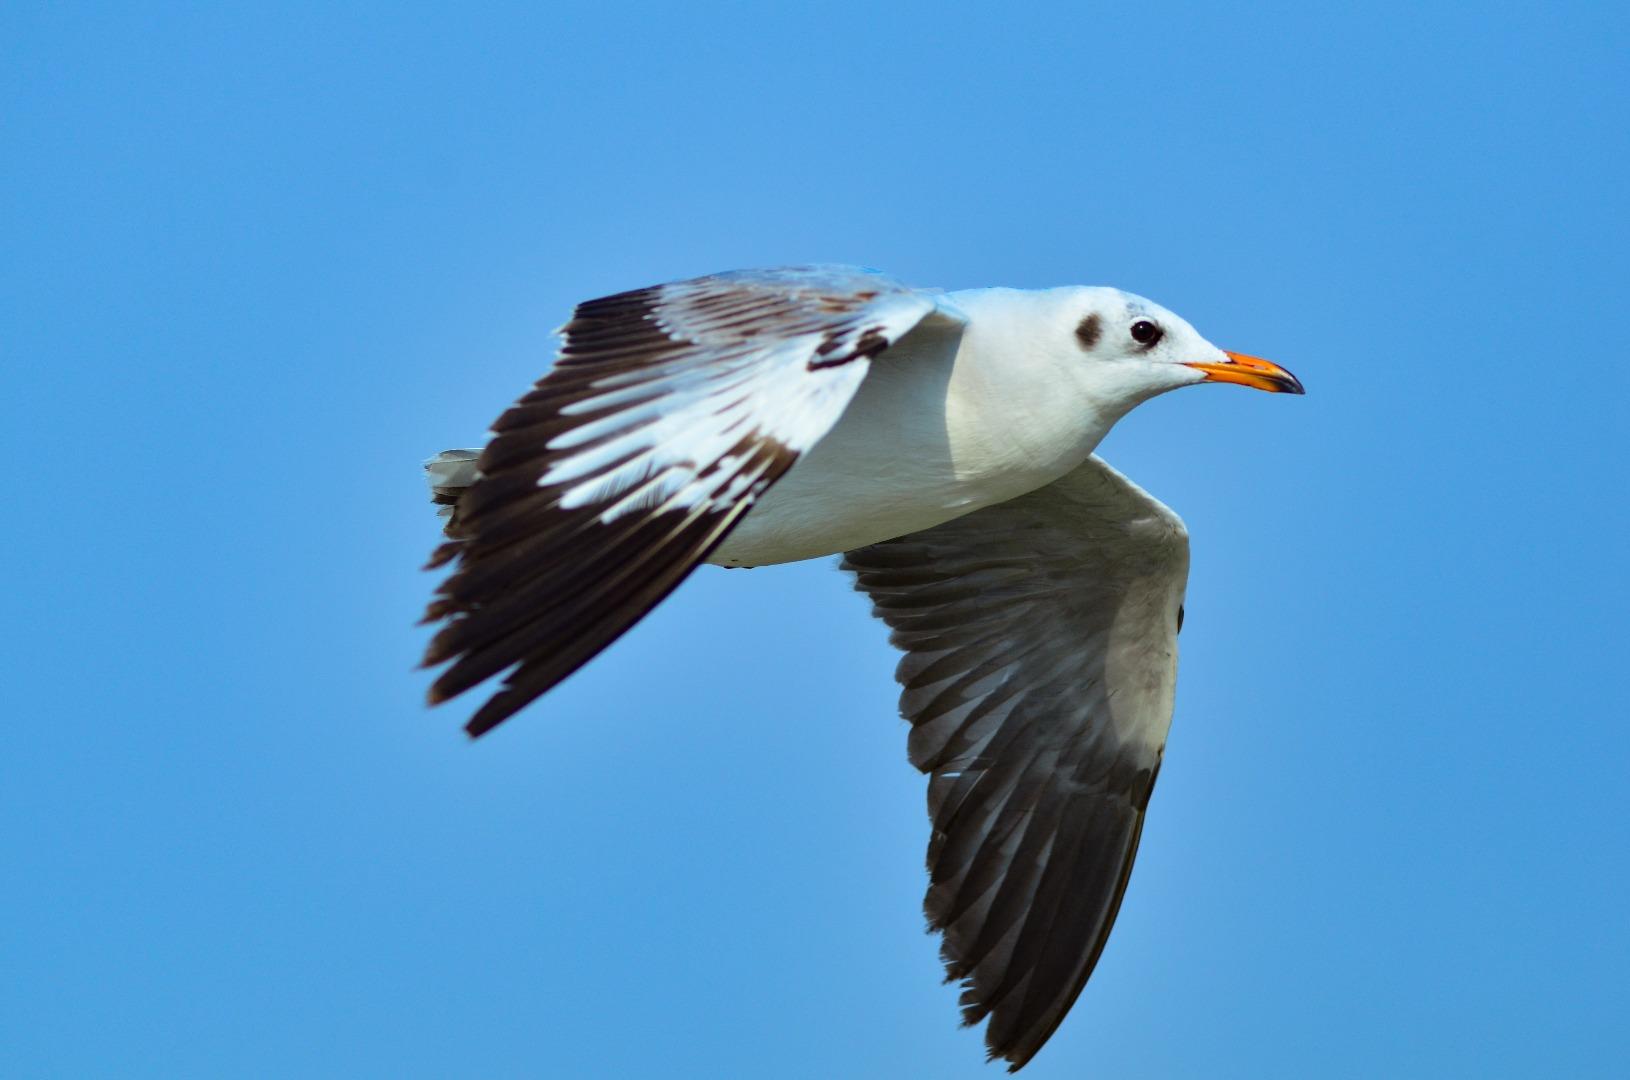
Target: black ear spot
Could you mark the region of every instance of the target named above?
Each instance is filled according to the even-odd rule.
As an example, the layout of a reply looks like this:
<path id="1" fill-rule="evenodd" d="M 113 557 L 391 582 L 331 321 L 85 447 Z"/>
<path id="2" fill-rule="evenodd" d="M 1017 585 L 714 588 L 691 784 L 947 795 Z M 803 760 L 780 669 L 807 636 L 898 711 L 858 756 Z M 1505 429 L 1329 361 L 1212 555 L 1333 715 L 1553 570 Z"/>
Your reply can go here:
<path id="1" fill-rule="evenodd" d="M 1101 320 L 1099 314 L 1090 314 L 1077 326 L 1076 335 L 1083 348 L 1091 350 L 1100 339 L 1102 330 Z"/>
<path id="2" fill-rule="evenodd" d="M 1185 609 L 1181 604 L 1177 614 L 1176 624 L 1177 632 L 1180 633 L 1183 627 L 1185 618 Z"/>

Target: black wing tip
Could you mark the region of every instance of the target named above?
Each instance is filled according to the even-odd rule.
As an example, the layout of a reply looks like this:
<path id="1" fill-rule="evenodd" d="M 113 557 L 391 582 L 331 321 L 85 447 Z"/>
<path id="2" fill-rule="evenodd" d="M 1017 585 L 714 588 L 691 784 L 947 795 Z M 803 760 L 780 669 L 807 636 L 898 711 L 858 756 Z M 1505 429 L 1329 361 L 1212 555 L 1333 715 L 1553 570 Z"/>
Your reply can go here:
<path id="1" fill-rule="evenodd" d="M 985 1053 L 985 1061 L 987 1065 L 1000 1060 L 1005 1063 L 1005 1071 L 1010 1074 L 1016 1073 L 1025 1067 L 1033 1058 L 1040 1048 L 1036 1047 L 1025 1052 L 1017 1051 L 1010 1048 L 1005 1050 L 991 1045 L 987 1042 Z"/>
<path id="2" fill-rule="evenodd" d="M 517 702 L 506 701 L 509 691 L 501 690 L 489 699 L 463 727 L 465 733 L 472 742 L 495 728 L 528 704 L 533 699 Z M 464 692 L 466 688 L 448 688 L 439 680 L 429 687 L 426 693 L 426 706 L 433 708 L 446 703 Z M 420 665 L 420 669 L 435 665 L 431 657 L 427 657 Z"/>
<path id="3" fill-rule="evenodd" d="M 1047 1032 L 1038 1039 L 1002 1044 L 991 1041 L 988 1028 L 985 1048 L 986 1054 L 985 1060 L 987 1064 L 1000 1060 L 1006 1063 L 1005 1071 L 1010 1074 L 1020 1071 L 1032 1060 L 1049 1040 L 1059 1025 L 1055 1023 Z M 970 1026 L 965 1022 L 963 1026 Z"/>
<path id="4" fill-rule="evenodd" d="M 471 741 L 477 740 L 501 724 L 530 703 L 533 698 L 517 701 L 513 700 L 511 690 L 500 690 L 487 700 L 463 726 L 463 731 Z M 458 695 L 463 690 L 444 691 L 433 685 L 428 694 L 429 704 L 434 707 Z"/>
<path id="5" fill-rule="evenodd" d="M 453 539 L 438 546 L 432 553 L 422 569 L 428 571 L 436 570 L 446 565 L 465 548 L 467 542 L 463 539 Z"/>
<path id="6" fill-rule="evenodd" d="M 534 693 L 519 693 L 515 688 L 507 686 L 492 695 L 465 724 L 463 730 L 473 740 L 489 732 L 520 711 L 557 683 L 550 684 Z"/>

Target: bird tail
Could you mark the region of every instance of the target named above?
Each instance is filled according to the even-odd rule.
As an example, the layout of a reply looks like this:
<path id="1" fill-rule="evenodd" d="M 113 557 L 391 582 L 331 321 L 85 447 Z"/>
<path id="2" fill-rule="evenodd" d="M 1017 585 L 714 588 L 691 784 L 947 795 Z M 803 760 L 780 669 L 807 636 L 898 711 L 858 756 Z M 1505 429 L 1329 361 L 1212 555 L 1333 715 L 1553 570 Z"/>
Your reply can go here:
<path id="1" fill-rule="evenodd" d="M 457 449 L 444 451 L 424 463 L 433 502 L 438 506 L 438 516 L 444 519 L 444 533 L 455 540 L 462 537 L 458 512 L 458 503 L 462 494 L 481 476 L 475 464 L 481 453 L 480 449 Z"/>

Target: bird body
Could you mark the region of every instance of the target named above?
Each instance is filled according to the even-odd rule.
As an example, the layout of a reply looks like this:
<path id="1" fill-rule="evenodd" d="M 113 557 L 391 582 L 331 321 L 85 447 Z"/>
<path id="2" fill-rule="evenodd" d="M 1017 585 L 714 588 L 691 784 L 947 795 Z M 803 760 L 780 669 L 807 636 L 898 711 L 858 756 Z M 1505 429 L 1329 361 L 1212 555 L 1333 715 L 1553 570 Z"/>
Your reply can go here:
<path id="1" fill-rule="evenodd" d="M 1008 289 L 982 289 L 946 294 L 935 312 L 871 362 L 871 369 L 831 431 L 761 498 L 708 561 L 727 566 L 752 566 L 822 557 L 925 529 L 965 513 L 1005 501 L 1054 481 L 1084 460 L 1123 412 L 1119 401 L 1096 402 L 1058 391 L 1062 368 L 1080 361 L 1038 341 L 1029 324 L 1044 295 Z M 1067 292 L 1112 294 L 1116 290 L 1059 290 Z M 1066 328 L 1064 340 L 1073 342 L 1073 328 Z"/>
<path id="2" fill-rule="evenodd" d="M 986 1046 L 1018 1069 L 1055 1030 L 1095 966 L 1123 897 L 1171 719 L 1189 544 L 1180 518 L 1092 453 L 1114 422 L 1139 403 L 1180 386 L 1214 380 L 1300 394 L 1301 384 L 1275 364 L 1218 349 L 1164 307 L 1112 288 L 923 292 L 853 267 L 802 267 L 725 273 L 579 304 L 555 367 L 499 419 L 484 450 L 445 452 L 427 466 L 450 536 L 431 563 L 453 565 L 426 617 L 441 624 L 424 662 L 449 665 L 430 690 L 437 703 L 501 675 L 502 685 L 466 726 L 473 736 L 491 729 L 576 670 L 652 608 L 701 562 L 748 567 L 839 554 L 905 654 L 898 670 L 910 761 L 929 776 L 929 925 L 942 933 L 947 977 L 962 981 L 964 1022 L 987 1020 Z"/>

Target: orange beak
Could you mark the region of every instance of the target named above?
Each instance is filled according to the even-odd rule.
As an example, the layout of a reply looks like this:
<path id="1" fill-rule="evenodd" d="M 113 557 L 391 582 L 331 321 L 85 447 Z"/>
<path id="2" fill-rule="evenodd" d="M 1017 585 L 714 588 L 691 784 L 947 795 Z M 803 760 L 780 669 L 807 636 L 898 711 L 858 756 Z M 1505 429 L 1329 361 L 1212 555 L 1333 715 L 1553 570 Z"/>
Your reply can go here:
<path id="1" fill-rule="evenodd" d="M 1293 374 L 1273 362 L 1240 353 L 1224 352 L 1229 359 L 1227 363 L 1190 363 L 1185 365 L 1205 373 L 1207 381 L 1234 383 L 1270 392 L 1305 394 L 1303 386 Z"/>

